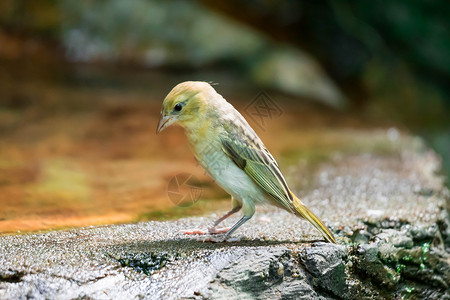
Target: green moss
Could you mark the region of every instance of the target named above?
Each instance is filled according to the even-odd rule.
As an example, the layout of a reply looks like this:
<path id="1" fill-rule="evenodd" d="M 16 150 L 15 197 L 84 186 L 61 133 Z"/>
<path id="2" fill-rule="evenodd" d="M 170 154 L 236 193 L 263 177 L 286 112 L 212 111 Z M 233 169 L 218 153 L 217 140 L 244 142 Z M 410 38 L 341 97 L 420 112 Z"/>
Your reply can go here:
<path id="1" fill-rule="evenodd" d="M 413 287 L 408 286 L 404 288 L 401 293 L 402 295 L 402 299 L 411 299 L 409 298 L 414 297 L 414 293 L 413 293 L 416 289 L 417 288 Z"/>
<path id="2" fill-rule="evenodd" d="M 402 261 L 406 261 L 407 262 L 412 260 L 412 257 L 409 255 L 405 256 L 401 258 Z"/>
<path id="3" fill-rule="evenodd" d="M 407 267 L 403 264 L 398 264 L 396 270 L 397 270 L 397 274 L 399 274 L 403 272 L 406 268 Z"/>

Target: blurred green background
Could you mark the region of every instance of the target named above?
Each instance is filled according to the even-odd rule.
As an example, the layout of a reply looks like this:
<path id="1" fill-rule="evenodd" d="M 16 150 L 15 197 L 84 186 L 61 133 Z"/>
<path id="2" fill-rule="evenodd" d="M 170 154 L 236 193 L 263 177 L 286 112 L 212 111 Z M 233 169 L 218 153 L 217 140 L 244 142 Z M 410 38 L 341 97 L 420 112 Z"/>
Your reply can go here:
<path id="1" fill-rule="evenodd" d="M 151 100 L 155 106 L 143 106 L 157 116 L 160 103 L 171 87 L 183 80 L 204 80 L 220 83 L 218 90 L 236 96 L 237 101 L 249 101 L 260 89 L 291 100 L 290 105 L 312 105 L 364 120 L 371 124 L 378 122 L 420 135 L 444 158 L 444 174 L 450 174 L 450 23 L 449 18 L 450 2 L 442 0 L 421 1 L 413 0 L 383 1 L 262 1 L 173 1 L 139 0 L 83 1 L 69 0 L 53 1 L 1 0 L 0 5 L 0 135 L 1 139 L 0 184 L 11 186 L 12 182 L 18 187 L 34 177 L 33 168 L 23 166 L 23 157 L 66 155 L 77 157 L 87 154 L 93 142 L 101 144 L 102 138 L 117 135 L 116 120 L 126 115 L 131 117 L 123 130 L 152 127 L 131 121 L 140 113 L 139 103 Z M 77 124 L 85 124 L 85 113 L 98 109 L 107 111 L 102 115 L 111 128 L 105 129 L 100 125 L 91 127 L 87 138 Z M 75 148 L 65 140 L 68 131 L 71 138 L 86 138 L 89 144 Z M 95 146 L 114 149 L 113 157 L 127 156 L 127 151 L 112 143 Z M 85 179 L 75 171 L 67 177 L 80 183 Z M 14 182 L 9 174 L 16 168 L 20 178 Z M 62 130 L 60 135 L 48 133 L 49 129 Z M 18 147 L 13 150 L 8 148 L 12 143 Z M 51 163 L 53 170 L 60 168 Z M 84 195 L 88 192 L 77 190 Z"/>

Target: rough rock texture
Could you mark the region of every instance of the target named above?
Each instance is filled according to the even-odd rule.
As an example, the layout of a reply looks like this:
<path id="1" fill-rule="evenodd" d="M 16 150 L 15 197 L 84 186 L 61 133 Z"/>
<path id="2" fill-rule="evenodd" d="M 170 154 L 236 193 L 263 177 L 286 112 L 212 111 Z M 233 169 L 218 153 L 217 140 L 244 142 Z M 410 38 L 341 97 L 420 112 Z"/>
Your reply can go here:
<path id="1" fill-rule="evenodd" d="M 309 224 L 283 211 L 271 208 L 261 208 L 252 220 L 236 233 L 234 240 L 224 243 L 204 243 L 201 236 L 187 237 L 179 233 L 182 229 L 208 226 L 217 215 L 168 221 L 86 228 L 37 234 L 6 236 L 0 238 L 0 299 L 31 298 L 60 298 L 129 299 L 136 298 L 169 299 L 177 298 L 210 299 L 364 299 L 406 298 L 449 299 L 450 274 L 450 223 L 446 208 L 449 193 L 435 172 L 439 166 L 439 160 L 431 151 L 415 146 L 412 138 L 394 153 L 363 155 L 341 155 L 319 166 L 308 192 L 303 195 L 304 201 L 325 220 L 338 237 L 339 245 L 325 244 Z M 291 181 L 298 171 L 294 168 L 288 172 Z M 227 224 L 232 224 L 240 216 L 234 216 Z"/>

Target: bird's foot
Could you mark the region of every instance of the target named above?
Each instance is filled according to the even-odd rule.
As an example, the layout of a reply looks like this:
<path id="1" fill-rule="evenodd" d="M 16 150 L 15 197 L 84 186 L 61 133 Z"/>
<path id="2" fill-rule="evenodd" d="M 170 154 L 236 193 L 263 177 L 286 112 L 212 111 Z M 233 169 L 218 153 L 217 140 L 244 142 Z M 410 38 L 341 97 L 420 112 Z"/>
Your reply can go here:
<path id="1" fill-rule="evenodd" d="M 217 228 L 213 227 L 214 228 L 209 228 L 208 230 L 198 229 L 192 229 L 184 230 L 180 231 L 184 234 L 189 235 L 201 235 L 216 234 L 220 234 L 228 232 L 230 229 L 230 227 L 221 228 Z"/>
<path id="2" fill-rule="evenodd" d="M 208 231 L 211 234 L 220 234 L 227 233 L 231 228 L 232 227 L 227 227 L 221 228 L 211 227 L 213 228 L 209 228 Z"/>
<path id="3" fill-rule="evenodd" d="M 208 230 L 200 229 L 196 229 L 182 230 L 181 233 L 189 235 L 193 235 L 193 238 L 197 240 L 202 242 L 206 242 L 219 243 L 227 241 L 228 242 L 235 242 L 240 241 L 240 237 L 227 237 L 226 234 L 231 228 L 230 227 L 218 228 L 212 227 L 214 228 L 209 228 Z"/>
<path id="4" fill-rule="evenodd" d="M 181 230 L 181 233 L 188 235 L 204 235 L 209 234 L 208 230 L 198 229 L 190 229 L 186 230 Z"/>

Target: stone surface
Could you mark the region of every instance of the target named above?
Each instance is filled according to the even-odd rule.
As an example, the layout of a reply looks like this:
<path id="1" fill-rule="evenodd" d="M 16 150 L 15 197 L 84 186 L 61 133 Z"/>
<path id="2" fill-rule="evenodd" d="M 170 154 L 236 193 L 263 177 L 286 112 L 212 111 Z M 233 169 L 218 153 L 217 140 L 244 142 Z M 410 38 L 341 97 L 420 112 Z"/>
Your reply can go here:
<path id="1" fill-rule="evenodd" d="M 257 216 L 236 232 L 234 241 L 223 243 L 207 243 L 202 236 L 184 236 L 180 231 L 187 228 L 206 227 L 218 216 L 214 215 L 169 221 L 95 227 L 35 234 L 0 236 L 0 299 L 33 298 L 92 298 L 96 299 L 129 298 L 171 299 L 175 298 L 208 299 L 362 299 L 378 299 L 408 297 L 430 299 L 449 298 L 450 260 L 448 244 L 449 218 L 445 209 L 449 194 L 436 172 L 439 166 L 439 159 L 413 138 L 406 138 L 394 152 L 373 154 L 344 154 L 319 165 L 311 184 L 302 198 L 334 231 L 340 244 L 334 245 L 321 242 L 321 237 L 308 223 L 283 211 L 268 207 L 258 209 Z M 297 172 L 294 167 L 288 174 L 290 182 Z M 241 216 L 233 216 L 225 225 L 234 223 Z"/>

